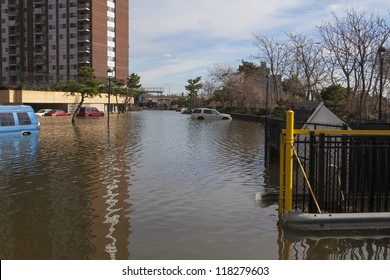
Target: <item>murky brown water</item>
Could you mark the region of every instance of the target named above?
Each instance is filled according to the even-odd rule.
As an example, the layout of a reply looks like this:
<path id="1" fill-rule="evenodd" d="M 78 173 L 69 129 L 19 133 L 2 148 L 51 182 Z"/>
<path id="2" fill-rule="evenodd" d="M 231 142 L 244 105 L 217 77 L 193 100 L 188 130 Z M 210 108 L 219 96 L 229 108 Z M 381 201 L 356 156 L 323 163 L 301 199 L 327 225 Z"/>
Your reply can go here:
<path id="1" fill-rule="evenodd" d="M 390 255 L 390 238 L 386 236 L 308 236 L 288 238 L 277 228 L 277 202 L 273 201 L 259 204 L 254 201 L 256 192 L 274 188 L 275 184 L 269 174 L 272 170 L 264 171 L 263 140 L 263 128 L 261 124 L 234 120 L 230 122 L 206 122 L 191 120 L 188 115 L 164 111 L 142 111 L 118 116 L 112 114 L 108 128 L 106 118 L 78 119 L 76 127 L 71 126 L 69 117 L 51 117 L 41 118 L 42 128 L 38 137 L 12 138 L 0 136 L 0 259 L 288 259 L 388 259 Z"/>

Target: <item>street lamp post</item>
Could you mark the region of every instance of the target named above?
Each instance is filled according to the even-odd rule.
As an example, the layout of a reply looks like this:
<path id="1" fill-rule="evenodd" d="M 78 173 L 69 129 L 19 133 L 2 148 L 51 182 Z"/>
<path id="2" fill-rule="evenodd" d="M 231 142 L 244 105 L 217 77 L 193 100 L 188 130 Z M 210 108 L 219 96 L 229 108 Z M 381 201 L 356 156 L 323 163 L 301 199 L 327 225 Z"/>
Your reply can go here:
<path id="1" fill-rule="evenodd" d="M 269 81 L 270 77 L 268 74 L 266 77 L 267 81 L 266 82 L 266 102 L 265 107 L 266 111 L 266 115 L 268 118 L 268 111 L 269 95 Z"/>
<path id="2" fill-rule="evenodd" d="M 266 101 L 265 108 L 266 112 L 265 123 L 265 164 L 268 164 L 268 150 L 269 134 L 270 136 L 269 130 L 268 113 L 269 87 L 269 82 L 270 76 L 268 75 L 266 75 Z"/>
<path id="3" fill-rule="evenodd" d="M 111 92 L 111 79 L 113 75 L 113 70 L 109 68 L 107 71 L 108 81 L 108 105 L 107 109 L 108 113 L 108 122 L 109 120 L 111 108 L 110 100 Z"/>
<path id="4" fill-rule="evenodd" d="M 379 108 L 378 119 L 381 120 L 382 120 L 382 104 L 383 86 L 383 53 L 387 51 L 387 49 L 382 46 L 381 45 L 378 49 L 379 59 L 379 64 L 380 62 L 379 69 L 380 78 L 379 83 Z"/>

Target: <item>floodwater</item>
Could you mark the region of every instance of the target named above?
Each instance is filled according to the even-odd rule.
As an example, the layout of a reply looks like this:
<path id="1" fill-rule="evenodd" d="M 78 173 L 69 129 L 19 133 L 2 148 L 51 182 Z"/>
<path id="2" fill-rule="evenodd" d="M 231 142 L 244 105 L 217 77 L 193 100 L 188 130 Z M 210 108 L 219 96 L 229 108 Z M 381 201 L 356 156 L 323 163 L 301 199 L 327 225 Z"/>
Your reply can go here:
<path id="1" fill-rule="evenodd" d="M 290 236 L 278 228 L 277 201 L 255 202 L 256 193 L 276 190 L 277 174 L 274 168 L 264 169 L 264 132 L 262 124 L 235 120 L 228 122 L 191 120 L 189 116 L 167 111 L 142 111 L 118 115 L 111 115 L 108 124 L 107 117 L 77 119 L 77 126 L 72 126 L 68 117 L 40 117 L 42 126 L 39 135 L 10 137 L 0 136 L 0 259 L 9 259 L 181 259 L 381 259 L 390 259 L 390 236 L 362 235 L 357 232 L 347 236 L 330 233 L 322 236 L 294 235 Z"/>

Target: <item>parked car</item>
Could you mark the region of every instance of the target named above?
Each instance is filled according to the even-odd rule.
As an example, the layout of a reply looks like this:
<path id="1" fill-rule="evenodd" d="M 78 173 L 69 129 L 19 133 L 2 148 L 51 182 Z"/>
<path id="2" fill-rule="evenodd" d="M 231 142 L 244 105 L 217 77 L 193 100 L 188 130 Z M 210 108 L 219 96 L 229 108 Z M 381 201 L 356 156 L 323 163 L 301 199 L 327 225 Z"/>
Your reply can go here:
<path id="1" fill-rule="evenodd" d="M 202 120 L 206 119 L 211 120 L 232 120 L 232 119 L 231 115 L 227 114 L 221 113 L 215 109 L 203 108 L 197 108 L 192 111 L 191 118 L 194 119 Z"/>
<path id="2" fill-rule="evenodd" d="M 54 110 L 52 109 L 41 109 L 34 114 L 37 116 L 44 116 L 44 114 L 48 112 Z"/>
<path id="3" fill-rule="evenodd" d="M 181 114 L 191 114 L 192 113 L 192 109 L 188 108 L 184 108 L 181 110 Z"/>
<path id="4" fill-rule="evenodd" d="M 104 112 L 100 111 L 96 108 L 94 107 L 82 107 L 81 106 L 80 111 L 77 116 L 84 116 L 82 117 L 91 116 L 104 116 Z"/>
<path id="5" fill-rule="evenodd" d="M 44 116 L 70 116 L 70 114 L 62 110 L 52 110 L 44 114 Z"/>

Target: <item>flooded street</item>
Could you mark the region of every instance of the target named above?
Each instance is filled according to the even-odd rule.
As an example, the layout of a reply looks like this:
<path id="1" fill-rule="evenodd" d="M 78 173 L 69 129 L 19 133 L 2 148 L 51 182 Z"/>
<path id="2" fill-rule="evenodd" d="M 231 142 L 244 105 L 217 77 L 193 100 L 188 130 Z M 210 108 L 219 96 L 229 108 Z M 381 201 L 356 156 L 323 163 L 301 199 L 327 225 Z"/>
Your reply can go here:
<path id="1" fill-rule="evenodd" d="M 276 189 L 275 178 L 270 179 L 268 175 L 276 173 L 264 168 L 264 130 L 262 124 L 235 120 L 230 122 L 220 121 L 209 122 L 190 119 L 189 115 L 166 111 L 142 111 L 119 115 L 111 114 L 109 126 L 106 117 L 78 119 L 75 128 L 71 125 L 69 117 L 43 117 L 39 119 L 42 125 L 39 135 L 22 138 L 0 137 L 0 259 L 7 259 L 240 259 L 390 259 L 390 238 L 386 236 L 362 236 L 359 232 L 352 236 L 293 237 L 289 239 L 278 228 L 277 200 L 259 204 L 254 201 L 256 193 Z"/>

